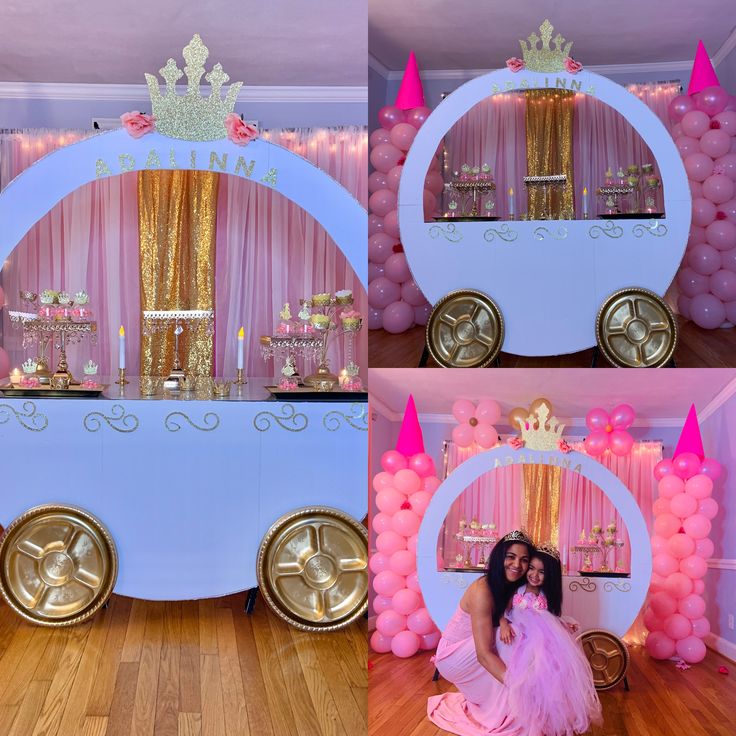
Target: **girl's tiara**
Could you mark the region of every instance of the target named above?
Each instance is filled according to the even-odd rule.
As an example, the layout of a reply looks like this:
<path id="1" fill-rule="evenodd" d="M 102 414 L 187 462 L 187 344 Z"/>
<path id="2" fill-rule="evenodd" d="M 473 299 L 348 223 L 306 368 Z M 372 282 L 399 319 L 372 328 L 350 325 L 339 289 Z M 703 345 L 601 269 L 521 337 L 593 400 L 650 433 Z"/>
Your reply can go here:
<path id="1" fill-rule="evenodd" d="M 537 551 L 542 552 L 554 558 L 559 562 L 560 560 L 560 554 L 558 548 L 554 546 L 551 542 L 546 542 L 541 544 L 536 547 Z"/>
<path id="2" fill-rule="evenodd" d="M 514 530 L 510 532 L 503 537 L 501 541 L 504 542 L 511 541 L 515 541 L 525 543 L 533 547 L 534 546 L 533 542 L 531 538 L 525 530 L 521 529 L 522 530 Z"/>

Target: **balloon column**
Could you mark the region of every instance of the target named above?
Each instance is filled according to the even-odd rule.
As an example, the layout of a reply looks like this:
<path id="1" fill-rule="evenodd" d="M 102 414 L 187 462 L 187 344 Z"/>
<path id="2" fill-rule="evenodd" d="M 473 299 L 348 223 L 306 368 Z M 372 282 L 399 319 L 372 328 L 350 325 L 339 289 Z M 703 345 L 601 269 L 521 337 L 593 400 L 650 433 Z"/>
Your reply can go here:
<path id="1" fill-rule="evenodd" d="M 710 329 L 736 324 L 736 97 L 729 95 L 719 84 L 703 46 L 700 41 L 688 94 L 675 97 L 669 105 L 669 117 L 673 124 L 673 137 L 682 157 L 689 180 L 692 197 L 692 221 L 687 250 L 677 277 L 679 289 L 678 308 L 681 314 L 703 328 Z"/>
<path id="2" fill-rule="evenodd" d="M 370 639 L 371 648 L 378 653 L 392 652 L 396 656 L 404 658 L 413 656 L 417 651 L 435 649 L 441 635 L 425 607 L 418 582 L 416 559 L 417 536 L 422 518 L 434 492 L 440 485 L 432 458 L 425 453 L 413 398 L 409 396 L 396 449 L 384 452 L 381 462 L 383 470 L 374 477 L 373 482 L 379 513 L 374 516 L 371 523 L 376 535 L 376 552 L 370 557 L 369 566 L 374 576 L 372 584 L 376 595 L 373 602 L 373 610 L 377 614 L 376 629 Z"/>
<path id="3" fill-rule="evenodd" d="M 706 649 L 703 639 L 710 631 L 710 624 L 705 615 L 706 603 L 702 596 L 705 586 L 703 579 L 707 571 L 707 559 L 713 555 L 715 544 L 708 538 L 712 520 L 718 512 L 718 504 L 711 496 L 714 481 L 720 476 L 720 465 L 715 459 L 705 458 L 694 406 L 692 405 L 673 458 L 660 461 L 653 471 L 658 482 L 659 497 L 654 503 L 654 533 L 652 537 L 653 571 L 649 600 L 644 615 L 644 622 L 649 632 L 645 646 L 654 659 L 668 659 L 677 655 L 690 664 L 699 662 L 705 657 Z"/>
<path id="4" fill-rule="evenodd" d="M 415 57 L 411 52 L 395 105 L 383 107 L 378 114 L 380 128 L 372 132 L 369 139 L 371 148 L 370 161 L 375 170 L 369 175 L 369 280 L 368 297 L 370 306 L 368 323 L 370 329 L 383 328 L 392 333 L 401 333 L 413 326 L 426 324 L 431 308 L 421 291 L 414 281 L 400 241 L 397 205 L 397 194 L 405 157 L 418 130 L 432 111 L 424 105 L 424 98 Z M 439 163 L 434 159 L 425 181 L 424 202 L 426 214 L 431 215 L 437 205 L 437 197 L 443 190 L 444 182 L 439 170 Z"/>
<path id="5" fill-rule="evenodd" d="M 635 418 L 634 408 L 627 404 L 617 405 L 609 414 L 602 408 L 591 409 L 586 416 L 586 425 L 591 433 L 585 438 L 584 443 L 587 454 L 595 457 L 601 455 L 608 448 L 614 455 L 624 456 L 630 453 L 634 442 L 633 438 L 627 430 L 632 425 Z"/>
<path id="6" fill-rule="evenodd" d="M 475 443 L 484 449 L 489 449 L 497 445 L 499 441 L 498 433 L 493 425 L 501 418 L 501 411 L 497 402 L 491 399 L 485 399 L 480 401 L 477 406 L 472 401 L 465 399 L 460 399 L 453 404 L 452 411 L 459 424 L 452 430 L 452 439 L 459 447 L 466 448 Z"/>

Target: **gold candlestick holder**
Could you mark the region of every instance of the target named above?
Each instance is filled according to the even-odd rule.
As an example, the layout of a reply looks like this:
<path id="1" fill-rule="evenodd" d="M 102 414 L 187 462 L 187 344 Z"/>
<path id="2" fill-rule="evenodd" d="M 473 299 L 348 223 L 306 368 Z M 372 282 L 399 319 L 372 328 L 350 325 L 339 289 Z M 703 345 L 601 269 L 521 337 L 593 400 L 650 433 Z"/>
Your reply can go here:
<path id="1" fill-rule="evenodd" d="M 129 383 L 129 382 L 125 377 L 125 369 L 120 367 L 119 371 L 119 375 L 118 380 L 115 381 L 115 383 L 120 385 L 123 386 Z"/>
<path id="2" fill-rule="evenodd" d="M 243 369 L 237 369 L 235 384 L 238 385 L 242 385 L 248 382 L 244 379 L 243 374 L 244 373 Z"/>

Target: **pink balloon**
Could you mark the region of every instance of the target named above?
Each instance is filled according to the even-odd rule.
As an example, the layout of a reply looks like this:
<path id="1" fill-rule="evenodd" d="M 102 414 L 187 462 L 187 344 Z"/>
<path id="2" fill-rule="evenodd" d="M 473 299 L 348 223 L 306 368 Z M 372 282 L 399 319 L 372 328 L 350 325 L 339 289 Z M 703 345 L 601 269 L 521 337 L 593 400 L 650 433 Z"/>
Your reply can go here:
<path id="1" fill-rule="evenodd" d="M 384 512 L 379 512 L 372 517 L 371 524 L 373 530 L 378 534 L 380 534 L 391 529 L 391 524 L 392 516 Z"/>
<path id="2" fill-rule="evenodd" d="M 387 278 L 395 283 L 400 284 L 410 279 L 411 275 L 406 257 L 404 253 L 394 253 L 388 257 L 384 265 L 386 278 Z M 718 258 L 720 264 L 720 256 Z"/>
<path id="3" fill-rule="evenodd" d="M 407 539 L 407 549 L 412 552 L 416 555 L 416 550 L 418 539 L 418 534 L 414 534 Z M 423 492 L 418 492 L 421 493 Z"/>
<path id="4" fill-rule="evenodd" d="M 680 571 L 689 577 L 693 580 L 703 578 L 707 572 L 707 562 L 701 557 L 696 555 L 692 555 L 680 561 Z"/>
<path id="5" fill-rule="evenodd" d="M 710 624 L 707 618 L 703 617 L 691 621 L 692 631 L 693 635 L 701 639 L 705 638 L 709 634 L 711 630 Z"/>
<path id="6" fill-rule="evenodd" d="M 699 501 L 697 509 L 698 514 L 699 514 L 710 520 L 714 519 L 718 512 L 718 503 L 712 498 L 706 498 Z"/>
<path id="7" fill-rule="evenodd" d="M 420 595 L 416 592 L 406 588 L 396 592 L 391 600 L 393 610 L 401 615 L 408 615 L 418 608 L 421 600 Z"/>
<path id="8" fill-rule="evenodd" d="M 480 422 L 484 422 L 490 424 L 495 424 L 501 417 L 501 409 L 497 402 L 491 399 L 484 399 L 479 402 L 477 408 L 475 411 L 475 416 Z"/>
<path id="9" fill-rule="evenodd" d="M 686 479 L 690 478 L 696 474 L 701 462 L 699 457 L 695 453 L 689 452 L 685 452 L 677 455 L 674 459 L 674 463 L 675 473 L 682 479 Z"/>
<path id="10" fill-rule="evenodd" d="M 422 126 L 431 113 L 431 109 L 428 107 L 418 107 L 407 111 L 406 117 L 406 121 L 413 126 L 418 129 Z"/>
<path id="11" fill-rule="evenodd" d="M 413 470 L 409 468 L 405 468 L 397 471 L 394 478 L 394 485 L 397 490 L 404 494 L 409 495 L 419 490 L 421 486 L 421 480 L 418 474 Z"/>
<path id="12" fill-rule="evenodd" d="M 679 567 L 678 561 L 672 554 L 666 553 L 662 553 L 653 557 L 652 564 L 653 571 L 659 575 L 666 577 L 678 571 Z"/>
<path id="13" fill-rule="evenodd" d="M 695 95 L 695 101 L 696 109 L 703 112 L 708 116 L 714 116 L 724 110 L 729 101 L 729 93 L 719 85 L 714 85 L 703 89 L 703 90 Z"/>
<path id="14" fill-rule="evenodd" d="M 422 326 L 426 325 L 432 310 L 432 307 L 429 303 L 425 302 L 426 303 L 418 307 L 414 307 L 414 319 L 416 324 Z"/>
<path id="15" fill-rule="evenodd" d="M 378 120 L 380 125 L 387 130 L 391 130 L 396 125 L 404 121 L 405 117 L 404 112 L 396 106 L 388 105 L 380 109 L 378 113 Z"/>
<path id="16" fill-rule="evenodd" d="M 705 601 L 701 596 L 694 594 L 690 594 L 683 597 L 678 603 L 678 611 L 691 620 L 700 618 L 704 615 L 706 607 Z"/>
<path id="17" fill-rule="evenodd" d="M 391 650 L 394 655 L 400 658 L 408 658 L 416 654 L 419 649 L 421 642 L 421 638 L 415 633 L 411 631 L 402 631 L 393 637 L 391 644 Z"/>
<path id="18" fill-rule="evenodd" d="M 705 589 L 705 582 L 701 579 L 693 580 L 693 594 L 700 596 L 702 596 Z"/>
<path id="19" fill-rule="evenodd" d="M 475 417 L 476 406 L 473 402 L 467 399 L 458 399 L 453 404 L 452 409 L 452 413 L 455 419 L 459 422 L 468 422 L 471 418 Z"/>
<path id="20" fill-rule="evenodd" d="M 675 642 L 662 631 L 653 631 L 647 637 L 645 644 L 647 650 L 651 657 L 658 660 L 666 660 L 671 658 L 675 652 Z"/>
<path id="21" fill-rule="evenodd" d="M 497 430 L 491 425 L 484 423 L 479 423 L 474 430 L 474 438 L 476 443 L 481 447 L 488 450 L 498 444 L 499 438 Z"/>
<path id="22" fill-rule="evenodd" d="M 594 457 L 601 455 L 605 451 L 608 446 L 608 436 L 605 432 L 595 431 L 585 437 L 584 444 L 587 454 Z"/>
<path id="23" fill-rule="evenodd" d="M 426 302 L 426 298 L 421 290 L 414 280 L 412 279 L 404 283 L 401 288 L 401 298 L 410 305 L 414 307 L 420 306 Z"/>
<path id="24" fill-rule="evenodd" d="M 681 525 L 679 518 L 670 513 L 666 514 L 662 514 L 655 519 L 653 527 L 656 534 L 667 539 L 679 531 Z"/>
<path id="25" fill-rule="evenodd" d="M 716 159 L 729 153 L 731 140 L 729 135 L 726 131 L 718 129 L 712 129 L 705 132 L 700 139 L 699 144 L 701 151 L 713 159 Z"/>
<path id="26" fill-rule="evenodd" d="M 376 595 L 373 600 L 373 604 L 372 605 L 374 613 L 377 615 L 381 613 L 386 610 L 390 610 L 392 607 L 392 598 Z"/>
<path id="27" fill-rule="evenodd" d="M 699 139 L 706 131 L 710 129 L 710 118 L 705 112 L 698 110 L 694 110 L 686 113 L 682 118 L 681 121 L 682 130 L 685 135 Z"/>
<path id="28" fill-rule="evenodd" d="M 721 326 L 725 322 L 726 316 L 725 308 L 722 302 L 716 297 L 710 294 L 704 293 L 693 297 L 690 307 L 691 315 L 692 320 L 700 327 L 704 329 L 715 329 Z"/>
<path id="29" fill-rule="evenodd" d="M 442 176 L 439 172 L 434 172 L 430 171 L 425 178 L 424 188 L 430 191 L 436 196 L 441 194 L 444 189 L 444 180 Z"/>
<path id="30" fill-rule="evenodd" d="M 677 138 L 675 142 L 680 154 L 683 159 L 692 154 L 700 152 L 700 145 L 697 139 L 684 135 Z"/>
<path id="31" fill-rule="evenodd" d="M 652 506 L 654 517 L 664 513 L 671 513 L 670 504 L 670 500 L 663 498 L 657 498 Z"/>
<path id="32" fill-rule="evenodd" d="M 370 556 L 369 565 L 370 570 L 375 574 L 377 574 L 385 570 L 390 569 L 390 556 L 381 552 L 377 552 Z"/>
<path id="33" fill-rule="evenodd" d="M 689 179 L 699 182 L 704 182 L 713 172 L 713 159 L 705 153 L 701 152 L 696 152 L 688 155 L 683 162 Z"/>
<path id="34" fill-rule="evenodd" d="M 391 651 L 391 645 L 392 637 L 385 636 L 377 630 L 371 635 L 370 644 L 372 650 L 377 653 L 387 653 Z"/>
<path id="35" fill-rule="evenodd" d="M 382 471 L 374 476 L 372 485 L 375 491 L 379 491 L 385 488 L 389 487 L 393 487 L 393 473 Z"/>
<path id="36" fill-rule="evenodd" d="M 397 201 L 396 193 L 388 189 L 383 189 L 375 192 L 369 197 L 369 207 L 371 211 L 379 216 L 383 217 L 389 212 L 396 209 Z"/>
<path id="37" fill-rule="evenodd" d="M 653 473 L 655 477 L 659 482 L 663 477 L 674 474 L 674 466 L 672 461 L 669 457 L 660 461 L 655 465 Z"/>
<path id="38" fill-rule="evenodd" d="M 378 171 L 384 173 L 388 173 L 392 168 L 398 164 L 399 160 L 403 158 L 404 154 L 394 146 L 390 144 L 381 144 L 372 149 L 369 157 L 371 165 Z"/>
<path id="39" fill-rule="evenodd" d="M 471 446 L 474 441 L 474 430 L 469 423 L 462 423 L 453 428 L 452 433 L 452 439 L 458 446 L 463 448 Z"/>
<path id="40" fill-rule="evenodd" d="M 663 622 L 648 606 L 643 615 L 643 623 L 650 632 L 657 631 L 661 631 L 663 628 Z"/>
<path id="41" fill-rule="evenodd" d="M 728 270 L 721 269 L 710 276 L 709 284 L 711 293 L 724 302 L 728 302 L 736 300 L 736 273 Z"/>
<path id="42" fill-rule="evenodd" d="M 683 136 L 681 124 L 678 122 L 673 125 L 671 131 L 672 137 L 676 140 Z"/>
<path id="43" fill-rule="evenodd" d="M 420 517 L 413 511 L 408 509 L 403 509 L 394 514 L 392 526 L 393 530 L 404 537 L 409 537 L 418 532 L 421 521 Z"/>
<path id="44" fill-rule="evenodd" d="M 387 188 L 387 174 L 379 171 L 373 171 L 368 178 L 368 188 L 370 193 Z"/>
<path id="45" fill-rule="evenodd" d="M 663 629 L 666 634 L 672 639 L 677 640 L 684 639 L 692 634 L 692 625 L 688 618 L 679 613 L 675 613 L 665 619 Z"/>
<path id="46" fill-rule="evenodd" d="M 731 136 L 736 136 L 736 112 L 730 110 L 721 112 L 714 116 L 714 120 L 718 122 L 720 126 L 720 129 L 726 132 Z"/>
<path id="47" fill-rule="evenodd" d="M 650 581 L 650 593 L 653 594 L 660 591 L 664 590 L 665 578 L 653 572 Z"/>
<path id="48" fill-rule="evenodd" d="M 671 513 L 683 519 L 695 513 L 698 505 L 697 500 L 691 495 L 687 493 L 679 493 L 672 498 L 670 504 Z"/>
<path id="49" fill-rule="evenodd" d="M 420 478 L 423 478 L 434 475 L 435 471 L 434 461 L 431 456 L 425 453 L 419 453 L 412 456 L 409 460 L 409 468 L 415 472 Z"/>
<path id="50" fill-rule="evenodd" d="M 400 239 L 400 229 L 397 210 L 394 210 L 387 213 L 383 220 L 385 233 L 398 240 Z"/>
<path id="51" fill-rule="evenodd" d="M 665 591 L 664 591 L 653 594 L 650 598 L 650 606 L 652 610 L 659 618 L 663 619 L 676 612 L 677 610 L 677 601 L 671 594 Z"/>
<path id="52" fill-rule="evenodd" d="M 703 197 L 702 188 L 702 183 L 692 180 L 688 180 L 690 190 L 692 199 L 701 198 Z"/>
<path id="53" fill-rule="evenodd" d="M 688 265 L 698 274 L 704 276 L 709 276 L 717 272 L 721 267 L 721 255 L 719 251 L 706 243 L 701 243 L 694 246 L 689 252 L 687 258 Z"/>
<path id="54" fill-rule="evenodd" d="M 720 253 L 721 261 L 721 268 L 732 272 L 736 272 L 736 248 L 732 248 Z M 729 312 L 729 301 L 726 305 L 727 316 Z"/>
<path id="55" fill-rule="evenodd" d="M 710 534 L 712 524 L 706 517 L 699 514 L 696 514 L 684 520 L 683 525 L 685 532 L 696 540 L 706 537 Z"/>
<path id="56" fill-rule="evenodd" d="M 371 148 L 375 147 L 381 144 L 386 144 L 390 142 L 390 138 L 389 131 L 383 128 L 379 128 L 371 132 L 369 139 L 369 143 Z"/>
<path id="57" fill-rule="evenodd" d="M 398 192 L 400 182 L 403 170 L 403 163 L 393 167 L 386 175 L 386 180 L 387 188 L 394 192 Z"/>
<path id="58" fill-rule="evenodd" d="M 675 648 L 678 655 L 687 663 L 694 664 L 702 661 L 706 655 L 706 647 L 702 640 L 695 636 L 690 636 L 675 643 Z"/>
<path id="59" fill-rule="evenodd" d="M 714 169 L 720 171 L 734 182 L 736 179 L 736 153 L 726 153 L 726 154 L 716 159 Z"/>
<path id="60" fill-rule="evenodd" d="M 373 587 L 375 592 L 379 595 L 390 597 L 403 588 L 406 587 L 404 578 L 389 570 L 378 573 L 373 579 Z"/>
<path id="61" fill-rule="evenodd" d="M 401 576 L 405 576 L 416 570 L 416 555 L 407 549 L 402 550 L 398 550 L 390 556 L 390 570 Z M 410 512 L 399 512 L 402 513 L 412 513 Z"/>
<path id="62" fill-rule="evenodd" d="M 424 651 L 434 650 L 437 646 L 441 637 L 441 632 L 437 631 L 429 634 L 424 635 L 420 636 L 421 643 L 419 648 Z"/>
<path id="63" fill-rule="evenodd" d="M 614 430 L 609 437 L 610 448 L 612 453 L 617 456 L 624 456 L 629 454 L 633 446 L 633 438 L 626 430 Z"/>
<path id="64" fill-rule="evenodd" d="M 667 540 L 667 548 L 672 556 L 680 560 L 691 556 L 695 550 L 695 543 L 693 539 L 684 533 L 676 533 Z M 670 572 L 676 571 L 675 569 Z"/>
<path id="65" fill-rule="evenodd" d="M 380 277 L 369 284 L 368 293 L 368 299 L 371 306 L 384 309 L 389 305 L 399 300 L 401 292 L 400 286 L 385 277 Z M 384 327 L 385 325 L 385 310 L 384 312 Z"/>
<path id="66" fill-rule="evenodd" d="M 651 539 L 651 546 L 653 555 L 668 551 L 668 539 L 660 536 L 656 534 L 654 534 Z"/>
<path id="67" fill-rule="evenodd" d="M 422 635 L 430 634 L 435 629 L 435 625 L 426 608 L 421 608 L 407 616 L 407 628 L 417 634 Z"/>
<path id="68" fill-rule="evenodd" d="M 376 619 L 376 629 L 384 635 L 393 637 L 400 632 L 406 629 L 406 625 L 407 617 L 400 614 L 393 610 L 388 610 L 378 615 Z"/>
<path id="69" fill-rule="evenodd" d="M 608 412 L 601 408 L 594 408 L 589 410 L 586 416 L 586 426 L 592 431 L 605 431 L 607 426 L 610 424 L 610 420 Z"/>
<path id="70" fill-rule="evenodd" d="M 699 294 L 705 294 L 708 290 L 708 277 L 702 275 L 689 268 L 684 268 L 679 271 L 677 278 L 677 282 L 683 294 L 689 297 L 694 297 Z"/>
<path id="71" fill-rule="evenodd" d="M 381 329 L 383 325 L 383 309 L 377 309 L 373 307 L 369 307 L 368 314 L 368 326 L 369 330 Z"/>
<path id="72" fill-rule="evenodd" d="M 406 587 L 417 592 L 421 593 L 418 580 L 418 575 L 415 571 L 406 577 Z"/>
<path id="73" fill-rule="evenodd" d="M 405 500 L 404 494 L 393 488 L 384 488 L 376 494 L 376 504 L 380 511 L 392 516 L 398 511 Z"/>
<path id="74" fill-rule="evenodd" d="M 417 133 L 417 128 L 408 123 L 405 122 L 396 124 L 390 131 L 390 138 L 391 144 L 403 151 L 407 152 L 411 146 Z"/>
<path id="75" fill-rule="evenodd" d="M 368 253 L 370 261 L 374 263 L 383 265 L 390 256 L 394 253 L 393 249 L 397 242 L 395 238 L 385 232 L 380 232 L 370 236 L 368 240 Z"/>
<path id="76" fill-rule="evenodd" d="M 430 493 L 434 493 L 438 489 L 442 482 L 436 477 L 430 477 L 423 479 L 422 484 L 422 490 L 426 491 Z"/>
<path id="77" fill-rule="evenodd" d="M 368 234 L 370 238 L 370 236 L 383 231 L 384 227 L 383 218 L 379 217 L 371 212 L 368 217 Z"/>
<path id="78" fill-rule="evenodd" d="M 406 549 L 406 540 L 403 536 L 392 530 L 388 530 L 376 536 L 376 549 L 380 552 L 389 556 L 402 549 Z"/>
<path id="79" fill-rule="evenodd" d="M 706 227 L 706 236 L 707 242 L 717 249 L 722 251 L 726 251 L 736 246 L 736 225 L 728 220 L 715 220 Z"/>
<path id="80" fill-rule="evenodd" d="M 388 305 L 383 312 L 383 326 L 386 331 L 393 334 L 399 334 L 406 331 L 413 325 L 414 311 L 412 306 L 405 301 L 401 300 L 397 300 Z"/>
<path id="81" fill-rule="evenodd" d="M 691 300 L 691 298 L 683 295 L 679 295 L 677 300 L 677 304 L 678 312 L 686 319 L 690 319 L 690 312 L 689 308 Z"/>
<path id="82" fill-rule="evenodd" d="M 705 242 L 706 238 L 705 228 L 694 225 L 691 225 L 690 233 L 688 241 L 688 247 L 692 247 L 698 243 Z"/>
<path id="83" fill-rule="evenodd" d="M 724 174 L 712 174 L 703 181 L 703 196 L 716 204 L 725 203 L 734 197 L 734 183 L 729 177 Z M 711 131 L 715 133 L 721 131 Z"/>
<path id="84" fill-rule="evenodd" d="M 670 119 L 674 122 L 679 123 L 685 114 L 691 111 L 695 110 L 695 101 L 688 95 L 682 94 L 673 98 L 668 105 L 668 112 Z"/>
<path id="85" fill-rule="evenodd" d="M 659 496 L 663 498 L 672 499 L 676 494 L 684 492 L 685 488 L 685 482 L 678 475 L 668 475 L 659 480 L 658 487 Z"/>
<path id="86" fill-rule="evenodd" d="M 421 517 L 423 516 L 430 501 L 432 494 L 426 491 L 422 491 L 420 490 L 410 496 L 409 501 L 411 503 L 413 511 Z"/>
<path id="87" fill-rule="evenodd" d="M 692 224 L 704 228 L 714 221 L 716 214 L 716 208 L 714 204 L 707 199 L 701 196 L 693 199 L 692 206 Z M 695 154 L 704 156 L 706 154 Z M 708 177 L 706 175 L 704 179 Z"/>
<path id="88" fill-rule="evenodd" d="M 691 594 L 692 590 L 692 580 L 686 575 L 678 571 L 668 576 L 665 582 L 665 590 L 676 599 L 682 598 Z"/>
<path id="89" fill-rule="evenodd" d="M 625 430 L 632 426 L 635 418 L 635 411 L 629 404 L 620 404 L 613 409 L 610 415 L 610 422 L 614 429 Z"/>
<path id="90" fill-rule="evenodd" d="M 712 540 L 707 537 L 695 540 L 695 554 L 707 560 L 713 557 L 715 548 Z"/>

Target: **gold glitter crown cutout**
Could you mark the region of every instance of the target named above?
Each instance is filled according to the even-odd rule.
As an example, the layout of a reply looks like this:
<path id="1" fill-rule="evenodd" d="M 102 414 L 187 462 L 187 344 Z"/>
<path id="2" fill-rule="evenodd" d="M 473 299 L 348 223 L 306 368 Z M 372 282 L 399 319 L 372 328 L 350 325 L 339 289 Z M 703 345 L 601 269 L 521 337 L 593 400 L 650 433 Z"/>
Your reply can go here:
<path id="1" fill-rule="evenodd" d="M 560 554 L 558 549 L 550 542 L 545 542 L 537 546 L 537 550 L 546 554 L 554 558 L 559 562 L 560 560 Z"/>
<path id="2" fill-rule="evenodd" d="M 524 62 L 527 69 L 540 72 L 552 72 L 565 70 L 564 60 L 569 54 L 573 42 L 571 41 L 565 44 L 565 39 L 558 33 L 552 41 L 554 49 L 549 45 L 552 38 L 553 27 L 549 20 L 545 20 L 539 28 L 541 34 L 541 38 L 534 32 L 528 37 L 528 41 L 520 40 Z M 541 48 L 539 43 L 541 40 Z"/>
<path id="3" fill-rule="evenodd" d="M 526 424 L 520 423 L 521 438 L 526 448 L 535 450 L 546 451 L 558 449 L 558 443 L 562 436 L 565 425 L 559 423 L 556 417 L 549 417 L 550 407 L 542 403 L 536 410 L 536 417 L 532 414 L 527 417 Z M 538 418 L 538 428 L 534 429 L 534 424 Z"/>
<path id="4" fill-rule="evenodd" d="M 523 542 L 533 546 L 533 542 L 531 538 L 528 534 L 523 528 L 519 530 L 514 530 L 506 534 L 501 540 L 503 542 L 510 541 L 514 541 Z"/>
<path id="5" fill-rule="evenodd" d="M 242 81 L 231 85 L 225 98 L 221 97 L 221 87 L 230 80 L 218 62 L 206 76 L 204 64 L 210 52 L 196 33 L 182 53 L 186 63 L 182 73 L 173 58 L 169 58 L 165 66 L 159 71 L 166 83 L 166 94 L 162 96 L 157 76 L 145 73 L 157 130 L 167 136 L 184 140 L 199 141 L 217 140 L 227 137 L 224 121 L 227 114 L 233 112 Z M 186 72 L 188 81 L 186 93 L 182 95 L 176 93 L 176 84 Z M 200 81 L 203 75 L 212 88 L 207 98 L 200 95 Z"/>

